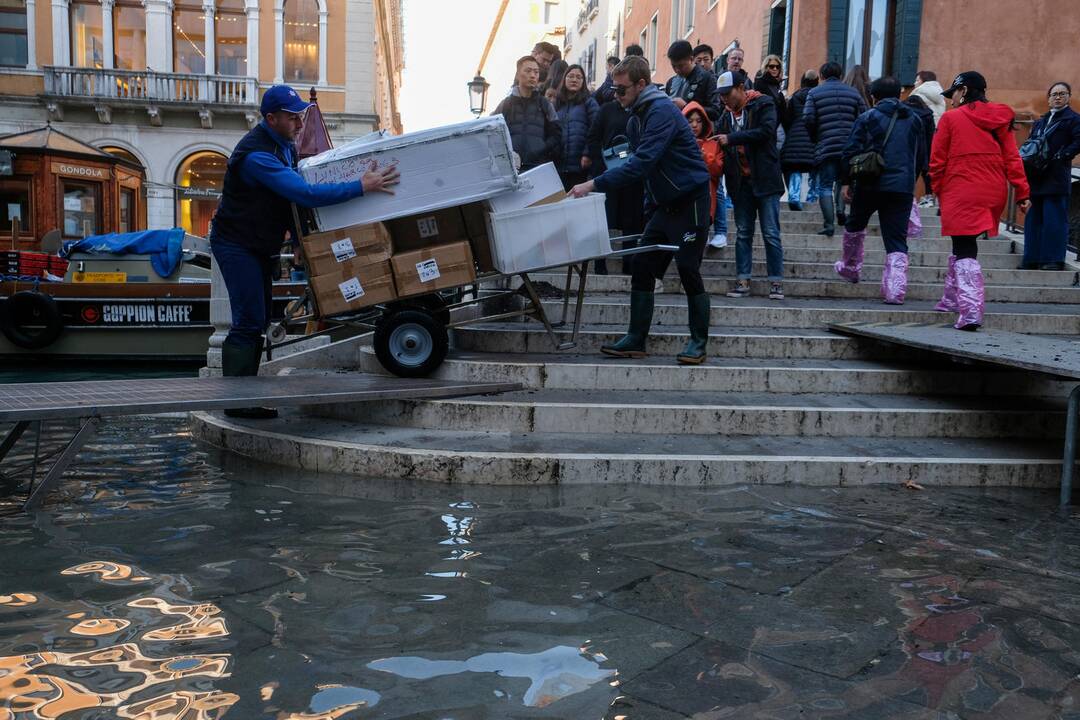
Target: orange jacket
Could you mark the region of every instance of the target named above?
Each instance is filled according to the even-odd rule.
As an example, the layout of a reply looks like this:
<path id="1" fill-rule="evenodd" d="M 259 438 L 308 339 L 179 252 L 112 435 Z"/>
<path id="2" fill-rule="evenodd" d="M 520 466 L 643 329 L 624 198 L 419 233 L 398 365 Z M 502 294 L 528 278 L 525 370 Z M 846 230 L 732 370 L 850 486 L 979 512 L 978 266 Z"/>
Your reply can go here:
<path id="1" fill-rule="evenodd" d="M 720 179 L 723 174 L 723 150 L 718 140 L 709 138 L 713 133 L 712 123 L 705 110 L 699 103 L 691 101 L 682 110 L 684 117 L 689 118 L 690 113 L 695 111 L 699 113 L 705 122 L 701 133 L 697 140 L 710 176 L 710 213 L 712 218 L 716 218 L 716 197 Z"/>

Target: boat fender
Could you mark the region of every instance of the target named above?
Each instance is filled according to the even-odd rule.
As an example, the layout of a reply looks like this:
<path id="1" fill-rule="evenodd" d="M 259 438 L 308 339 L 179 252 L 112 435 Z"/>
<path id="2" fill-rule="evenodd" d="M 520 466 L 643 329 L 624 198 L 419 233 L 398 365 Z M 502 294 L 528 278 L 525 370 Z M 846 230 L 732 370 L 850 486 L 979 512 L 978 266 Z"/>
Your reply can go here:
<path id="1" fill-rule="evenodd" d="M 35 350 L 44 348 L 56 341 L 63 329 L 63 320 L 58 304 L 51 296 L 35 291 L 18 291 L 0 303 L 0 331 L 13 344 L 24 349 Z"/>

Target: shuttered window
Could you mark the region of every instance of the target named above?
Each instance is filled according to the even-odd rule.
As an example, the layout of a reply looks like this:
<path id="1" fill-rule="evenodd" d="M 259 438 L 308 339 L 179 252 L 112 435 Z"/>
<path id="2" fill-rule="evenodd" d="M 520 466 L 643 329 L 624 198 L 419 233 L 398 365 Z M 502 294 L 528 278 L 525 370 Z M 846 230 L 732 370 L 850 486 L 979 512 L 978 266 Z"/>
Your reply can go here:
<path id="1" fill-rule="evenodd" d="M 905 85 L 913 84 L 918 67 L 919 37 L 921 26 L 922 0 L 829 0 L 828 59 L 843 64 L 845 71 L 856 65 L 863 65 L 872 78 L 893 74 Z"/>

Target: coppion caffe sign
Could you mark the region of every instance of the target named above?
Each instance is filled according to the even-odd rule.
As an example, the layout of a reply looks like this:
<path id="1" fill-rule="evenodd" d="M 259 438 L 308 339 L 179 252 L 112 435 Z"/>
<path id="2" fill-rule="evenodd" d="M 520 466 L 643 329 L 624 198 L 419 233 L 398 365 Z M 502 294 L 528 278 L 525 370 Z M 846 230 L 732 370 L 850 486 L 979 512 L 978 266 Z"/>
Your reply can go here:
<path id="1" fill-rule="evenodd" d="M 51 166 L 51 170 L 54 175 L 61 175 L 93 180 L 105 180 L 109 178 L 109 171 L 105 168 L 77 165 L 69 163 L 59 162 L 53 162 Z"/>

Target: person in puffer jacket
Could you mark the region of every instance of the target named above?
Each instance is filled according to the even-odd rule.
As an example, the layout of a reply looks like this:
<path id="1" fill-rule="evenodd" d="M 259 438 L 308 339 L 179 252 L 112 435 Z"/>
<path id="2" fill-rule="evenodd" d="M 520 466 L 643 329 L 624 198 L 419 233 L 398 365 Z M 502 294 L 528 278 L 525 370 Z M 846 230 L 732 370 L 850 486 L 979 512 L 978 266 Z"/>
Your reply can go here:
<path id="1" fill-rule="evenodd" d="M 555 109 L 560 123 L 563 143 L 562 160 L 558 168 L 560 177 L 566 190 L 588 179 L 588 167 L 590 163 L 587 152 L 587 142 L 589 131 L 595 122 L 599 109 L 597 102 L 590 94 L 586 84 L 584 69 L 579 65 L 571 65 L 567 70 L 557 91 Z"/>
<path id="2" fill-rule="evenodd" d="M 842 156 L 843 193 L 851 205 L 843 239 L 843 258 L 833 266 L 841 277 L 853 283 L 859 282 L 868 223 L 875 211 L 879 216 L 886 253 L 881 284 L 884 303 L 902 305 L 906 294 L 908 259 L 907 233 L 916 180 L 927 163 L 922 122 L 909 105 L 900 102 L 901 86 L 895 78 L 885 77 L 871 82 L 869 90 L 875 105 L 857 119 Z M 850 160 L 865 152 L 878 152 L 885 162 L 880 177 L 870 180 L 849 177 Z"/>
<path id="3" fill-rule="evenodd" d="M 697 141 L 710 176 L 710 216 L 714 221 L 717 210 L 717 189 L 723 173 L 723 150 L 716 138 L 712 137 L 713 126 L 706 111 L 700 104 L 692 101 L 683 108 L 683 112 Z"/>
<path id="4" fill-rule="evenodd" d="M 837 62 L 827 62 L 819 69 L 823 83 L 808 93 L 803 115 L 811 140 L 815 142 L 815 165 L 820 191 L 820 203 L 824 224 L 819 234 L 832 237 L 835 232 L 837 212 L 841 154 L 856 120 L 868 107 L 857 90 L 841 81 L 842 68 Z"/>
<path id="5" fill-rule="evenodd" d="M 985 302 L 984 278 L 977 257 L 977 237 L 998 233 L 999 221 L 1008 201 L 1007 186 L 1014 187 L 1017 207 L 1025 211 L 1030 207 L 1028 183 L 1012 130 L 1015 115 L 1009 106 L 987 101 L 985 79 L 979 72 L 967 71 L 958 75 L 943 95 L 951 100 L 953 109 L 943 115 L 938 125 L 931 152 L 930 173 L 940 204 L 943 235 L 952 236 L 953 253 L 950 258 L 943 296 L 935 309 L 944 312 L 957 312 L 956 329 L 974 331 L 982 325 Z"/>
<path id="6" fill-rule="evenodd" d="M 539 90 L 540 65 L 530 54 L 517 60 L 516 83 L 509 96 L 499 103 L 491 115 L 502 115 L 508 127 L 514 151 L 520 159 L 519 171 L 523 172 L 548 162 L 558 162 L 561 156 L 562 144 L 561 130 L 555 109 Z"/>
<path id="7" fill-rule="evenodd" d="M 613 72 L 614 86 L 619 103 L 631 113 L 627 129 L 632 155 L 625 163 L 571 189 L 571 195 L 580 198 L 595 190 L 606 193 L 644 180 L 648 207 L 651 213 L 641 239 L 642 245 L 668 244 L 679 248 L 676 252 L 658 250 L 641 254 L 635 260 L 633 270 L 629 329 L 624 337 L 601 348 L 604 354 L 619 357 L 638 358 L 646 356 L 646 344 L 653 317 L 655 281 L 662 279 L 674 258 L 688 302 L 689 343 L 675 358 L 681 364 L 700 364 L 705 361 L 710 319 L 710 301 L 700 274 L 700 267 L 708 235 L 710 202 L 709 177 L 701 151 L 686 119 L 671 100 L 651 83 L 652 72 L 648 60 L 635 56 L 625 59 Z"/>
<path id="8" fill-rule="evenodd" d="M 802 76 L 800 89 L 796 91 L 786 105 L 787 117 L 782 119 L 787 133 L 784 145 L 781 149 L 781 165 L 786 181 L 789 208 L 793 210 L 802 210 L 801 197 L 802 173 L 809 173 L 809 191 L 807 195 L 808 202 L 816 198 L 816 178 L 813 173 L 815 148 L 805 124 L 803 113 L 807 97 L 812 89 L 818 85 L 818 74 L 816 70 L 809 70 Z"/>

